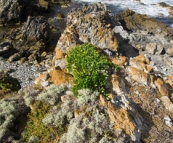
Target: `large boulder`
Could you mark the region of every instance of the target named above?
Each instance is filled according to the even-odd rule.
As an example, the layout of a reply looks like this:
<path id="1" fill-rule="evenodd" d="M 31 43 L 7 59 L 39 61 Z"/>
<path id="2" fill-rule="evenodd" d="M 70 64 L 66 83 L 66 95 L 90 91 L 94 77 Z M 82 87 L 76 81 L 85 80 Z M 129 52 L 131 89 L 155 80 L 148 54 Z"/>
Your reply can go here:
<path id="1" fill-rule="evenodd" d="M 17 23 L 21 21 L 21 16 L 23 11 L 24 5 L 23 6 L 21 2 L 20 1 L 20 0 L 4 0 L 0 2 L 1 3 L 0 18 L 0 24 L 4 25 L 7 24 L 13 24 Z"/>
<path id="2" fill-rule="evenodd" d="M 41 40 L 45 41 L 46 39 L 47 41 L 48 36 L 49 26 L 46 20 L 43 16 L 34 17 L 30 17 L 30 15 L 27 20 L 27 21 L 22 28 L 22 39 L 27 43 L 25 44 L 33 45 L 37 42 Z"/>
<path id="3" fill-rule="evenodd" d="M 60 48 L 63 52 L 67 53 L 69 49 L 74 47 L 78 44 L 86 43 L 90 43 L 99 47 L 100 49 L 114 52 L 118 50 L 118 44 L 117 39 L 114 34 L 113 35 L 112 29 L 115 25 L 116 21 L 112 21 L 112 19 L 109 13 L 106 9 L 105 5 L 104 5 L 100 3 L 96 3 L 98 4 L 88 5 L 90 6 L 85 5 L 83 8 L 79 9 L 75 9 L 68 13 L 67 20 L 67 26 L 60 38 L 56 46 L 56 51 Z"/>

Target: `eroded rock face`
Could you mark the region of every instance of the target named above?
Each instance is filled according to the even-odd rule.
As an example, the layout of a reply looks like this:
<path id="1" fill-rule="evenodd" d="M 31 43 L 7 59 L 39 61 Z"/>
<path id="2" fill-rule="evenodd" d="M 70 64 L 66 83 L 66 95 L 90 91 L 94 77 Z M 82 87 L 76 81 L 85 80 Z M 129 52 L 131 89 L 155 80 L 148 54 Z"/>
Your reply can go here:
<path id="1" fill-rule="evenodd" d="M 17 23 L 21 21 L 21 16 L 23 11 L 24 5 L 21 4 L 19 0 L 10 0 L 6 1 L 1 1 L 2 5 L 1 9 L 2 7 L 2 9 L 0 13 L 0 24 L 12 24 Z"/>
<path id="2" fill-rule="evenodd" d="M 45 18 L 41 16 L 37 17 L 31 17 L 29 16 L 26 23 L 25 24 L 22 28 L 22 39 L 26 41 L 26 43 L 31 44 L 31 43 L 35 43 L 40 40 L 46 40 L 46 39 L 48 35 L 48 23 L 47 23 Z"/>

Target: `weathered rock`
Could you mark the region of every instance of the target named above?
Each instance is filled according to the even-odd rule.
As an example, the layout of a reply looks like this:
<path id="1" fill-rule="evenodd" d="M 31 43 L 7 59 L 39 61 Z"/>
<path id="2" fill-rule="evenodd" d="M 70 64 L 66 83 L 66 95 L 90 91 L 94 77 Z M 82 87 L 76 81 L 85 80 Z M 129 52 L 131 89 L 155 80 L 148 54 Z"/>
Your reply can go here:
<path id="1" fill-rule="evenodd" d="M 127 57 L 123 56 L 118 56 L 120 57 L 116 57 L 111 59 L 112 60 L 112 64 L 113 62 L 116 66 L 120 66 L 127 65 L 128 59 Z"/>
<path id="2" fill-rule="evenodd" d="M 31 17 L 29 16 L 26 23 L 24 25 L 21 30 L 22 32 L 22 39 L 27 42 L 26 43 L 30 45 L 34 45 L 37 42 L 41 40 L 45 41 L 46 40 L 48 36 L 48 32 L 49 28 L 48 24 L 46 20 L 43 16 L 35 17 Z"/>
<path id="3" fill-rule="evenodd" d="M 163 45 L 157 45 L 157 49 L 155 53 L 159 55 L 163 53 L 164 50 Z"/>
<path id="4" fill-rule="evenodd" d="M 118 95 L 122 95 L 127 92 L 126 91 L 125 85 L 126 87 L 125 83 L 122 78 L 121 78 L 114 74 L 113 76 L 112 74 L 111 80 L 112 88 L 114 92 Z"/>
<path id="5" fill-rule="evenodd" d="M 131 66 L 143 71 L 147 72 L 148 73 L 152 72 L 153 70 L 152 65 L 151 67 L 149 59 L 142 54 L 138 55 L 140 56 L 135 57 L 132 59 L 131 59 L 129 63 L 130 65 Z"/>
<path id="6" fill-rule="evenodd" d="M 169 116 L 165 116 L 164 118 L 165 124 L 169 126 L 170 127 L 172 127 L 173 126 L 173 122 L 172 124 L 171 120 Z"/>
<path id="7" fill-rule="evenodd" d="M 138 127 L 138 125 L 142 123 L 140 115 L 136 112 L 133 111 L 129 114 L 130 111 L 126 112 L 128 111 L 122 108 L 118 109 L 113 103 L 109 102 L 108 101 L 108 106 L 107 113 L 109 117 L 111 122 L 114 123 L 114 130 L 116 131 L 120 129 L 123 129 L 126 133 L 126 134 L 130 135 L 132 140 L 135 141 L 139 141 L 141 139 L 141 135 L 140 130 Z M 130 114 L 132 115 L 133 113 L 133 119 L 130 118 Z"/>
<path id="8" fill-rule="evenodd" d="M 151 32 L 155 34 L 158 33 L 163 33 L 161 34 L 166 35 L 173 36 L 173 30 L 168 28 L 166 25 L 160 22 L 153 18 L 149 18 L 148 16 L 136 13 L 134 11 L 127 9 L 126 11 L 122 12 L 114 17 L 116 18 L 116 19 L 121 22 L 123 26 L 130 30 L 148 30 L 146 31 Z"/>
<path id="9" fill-rule="evenodd" d="M 129 74 L 131 78 L 139 83 L 146 85 L 149 85 L 150 84 L 151 78 L 149 74 L 145 72 L 143 72 L 143 71 L 138 69 L 134 67 L 129 67 L 126 69 L 128 74 Z"/>
<path id="10" fill-rule="evenodd" d="M 12 24 L 13 24 L 17 23 L 21 21 L 21 17 L 23 10 L 24 6 L 21 4 L 20 0 L 7 0 L 0 3 L 3 3 L 3 5 L 0 12 L 0 24 L 4 24 L 2 25 L 9 24 L 7 25 Z"/>
<path id="11" fill-rule="evenodd" d="M 118 47 L 118 43 L 116 38 L 113 34 L 111 28 L 111 18 L 106 10 L 104 5 L 100 3 L 92 5 L 86 6 L 82 9 L 74 10 L 69 13 L 67 17 L 67 27 L 61 36 L 56 46 L 56 50 L 60 49 L 65 53 L 67 53 L 70 48 L 72 48 L 78 44 L 87 43 L 89 42 L 95 45 L 104 50 L 108 49 L 112 51 L 117 51 Z M 108 22 L 108 24 L 106 23 L 104 22 Z"/>
<path id="12" fill-rule="evenodd" d="M 127 31 L 124 30 L 122 26 L 115 26 L 113 30 L 115 33 L 119 33 L 123 39 L 128 39 L 128 35 L 129 36 L 127 32 Z"/>

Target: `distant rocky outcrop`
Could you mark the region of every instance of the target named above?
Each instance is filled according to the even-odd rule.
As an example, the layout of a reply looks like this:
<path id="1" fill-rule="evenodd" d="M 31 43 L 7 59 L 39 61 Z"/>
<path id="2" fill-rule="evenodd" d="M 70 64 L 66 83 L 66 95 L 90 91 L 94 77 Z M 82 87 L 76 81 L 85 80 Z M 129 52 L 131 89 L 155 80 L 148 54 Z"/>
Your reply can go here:
<path id="1" fill-rule="evenodd" d="M 21 22 L 21 16 L 23 12 L 24 6 L 20 1 L 21 0 L 10 0 L 6 1 L 1 1 L 1 6 L 2 4 L 0 15 L 0 24 L 4 24 L 2 25 L 8 24 L 12 24 Z"/>
<path id="2" fill-rule="evenodd" d="M 129 9 L 125 10 L 127 11 L 121 12 L 119 12 L 121 13 L 115 16 L 115 17 L 123 26 L 125 28 L 129 30 L 143 30 L 147 31 L 151 33 L 158 34 L 163 34 L 167 36 L 167 35 L 172 37 L 173 35 L 173 31 L 172 29 L 168 27 L 164 24 L 158 21 L 154 18 L 151 18 L 145 15 L 136 13 L 133 11 Z"/>

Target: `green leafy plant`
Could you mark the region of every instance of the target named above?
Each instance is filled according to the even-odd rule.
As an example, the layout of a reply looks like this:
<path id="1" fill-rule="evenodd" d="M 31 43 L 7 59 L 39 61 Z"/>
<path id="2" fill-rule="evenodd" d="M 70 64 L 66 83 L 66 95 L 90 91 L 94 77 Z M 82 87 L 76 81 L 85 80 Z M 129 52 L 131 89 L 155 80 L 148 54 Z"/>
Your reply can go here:
<path id="1" fill-rule="evenodd" d="M 97 90 L 103 94 L 103 95 L 107 95 L 105 93 L 105 86 L 108 79 L 108 69 L 114 65 L 102 54 L 101 53 L 94 45 L 90 44 L 84 44 L 80 46 L 78 46 L 69 51 L 67 59 L 67 67 L 70 73 L 71 71 L 74 77 L 74 82 L 73 91 L 77 97 L 79 96 L 78 91 L 79 90 L 88 88 L 93 90 Z"/>

